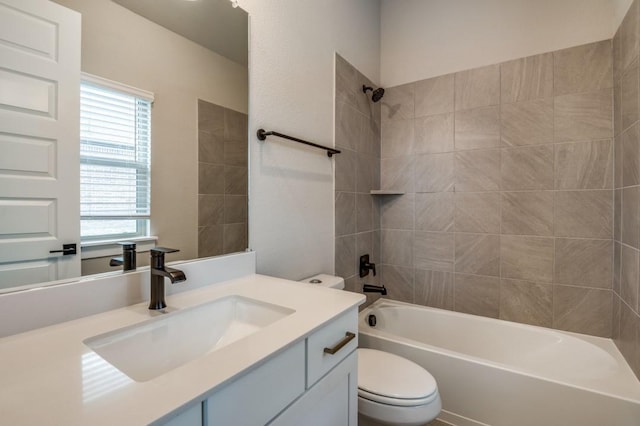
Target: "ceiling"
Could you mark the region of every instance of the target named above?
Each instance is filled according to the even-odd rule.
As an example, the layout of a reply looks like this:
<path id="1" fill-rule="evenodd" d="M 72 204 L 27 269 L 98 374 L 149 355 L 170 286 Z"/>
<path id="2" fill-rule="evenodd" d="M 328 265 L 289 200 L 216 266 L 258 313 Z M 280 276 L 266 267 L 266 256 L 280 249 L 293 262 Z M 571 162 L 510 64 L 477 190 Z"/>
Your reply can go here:
<path id="1" fill-rule="evenodd" d="M 240 8 L 233 8 L 229 0 L 113 0 L 113 1 L 146 18 L 237 63 L 247 66 L 248 60 L 248 14 Z"/>

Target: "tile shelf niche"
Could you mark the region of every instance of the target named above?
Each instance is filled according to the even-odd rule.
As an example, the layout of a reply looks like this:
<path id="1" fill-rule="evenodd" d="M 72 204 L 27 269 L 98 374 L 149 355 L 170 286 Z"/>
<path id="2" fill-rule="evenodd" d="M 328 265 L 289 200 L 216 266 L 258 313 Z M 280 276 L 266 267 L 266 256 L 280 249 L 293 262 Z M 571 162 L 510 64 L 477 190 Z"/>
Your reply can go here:
<path id="1" fill-rule="evenodd" d="M 404 195 L 405 193 L 404 191 L 392 190 L 371 190 L 370 193 L 372 195 Z"/>

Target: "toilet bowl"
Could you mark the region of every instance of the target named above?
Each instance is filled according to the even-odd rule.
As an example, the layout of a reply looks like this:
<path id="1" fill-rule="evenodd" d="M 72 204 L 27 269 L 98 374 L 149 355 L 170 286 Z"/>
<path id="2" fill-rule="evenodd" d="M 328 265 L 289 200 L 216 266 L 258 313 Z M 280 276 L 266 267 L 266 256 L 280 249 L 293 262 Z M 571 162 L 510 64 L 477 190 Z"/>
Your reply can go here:
<path id="1" fill-rule="evenodd" d="M 397 355 L 382 351 L 372 349 L 358 348 L 357 352 L 358 356 L 358 404 L 359 424 L 363 426 L 391 425 L 404 426 L 418 426 L 426 424 L 436 418 L 441 411 L 442 405 L 436 382 L 432 375 L 418 364 Z M 302 280 L 304 282 L 339 289 L 344 289 L 344 279 L 334 276 L 322 274 Z"/>
<path id="2" fill-rule="evenodd" d="M 397 355 L 377 350 L 360 348 L 358 352 L 358 406 L 359 416 L 373 425 L 393 425 L 416 426 L 423 425 L 437 417 L 441 409 L 441 401 L 435 380 L 431 374 L 419 365 Z"/>

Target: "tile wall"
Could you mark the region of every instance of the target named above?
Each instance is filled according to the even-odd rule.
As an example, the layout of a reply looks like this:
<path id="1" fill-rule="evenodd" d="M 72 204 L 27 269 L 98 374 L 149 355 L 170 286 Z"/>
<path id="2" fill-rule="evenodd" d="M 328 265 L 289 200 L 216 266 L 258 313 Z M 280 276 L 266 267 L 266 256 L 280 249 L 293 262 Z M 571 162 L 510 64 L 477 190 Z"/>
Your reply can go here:
<path id="1" fill-rule="evenodd" d="M 614 214 L 613 85 L 612 44 L 609 40 L 419 81 L 388 89 L 381 103 L 381 189 L 403 190 L 405 194 L 380 199 L 381 279 L 394 299 L 507 320 L 608 337 L 612 331 L 613 239 Z M 623 245 L 624 254 L 635 257 L 637 267 L 638 249 Z M 635 243 L 637 248 L 640 223 L 635 223 Z M 637 268 L 634 300 L 637 306 Z"/>
<path id="2" fill-rule="evenodd" d="M 198 195 L 198 258 L 236 252 L 245 250 L 248 245 L 248 179 L 247 168 L 248 149 L 247 145 L 248 123 L 248 115 L 198 99 Z"/>
<path id="3" fill-rule="evenodd" d="M 640 23 L 638 1 L 634 1 L 613 40 L 614 100 L 615 162 L 614 230 L 613 337 L 618 347 L 638 377 L 640 377 L 640 307 L 638 299 L 639 288 L 640 208 L 640 182 L 639 95 L 639 82 L 638 59 L 640 40 Z"/>
<path id="4" fill-rule="evenodd" d="M 373 86 L 372 82 L 336 53 L 335 134 L 336 147 L 343 152 L 335 156 L 335 274 L 344 277 L 347 289 L 361 292 L 363 283 L 375 284 L 379 283 L 379 274 L 375 278 L 371 274 L 363 279 L 358 276 L 358 261 L 360 255 L 369 253 L 371 262 L 380 263 L 379 237 L 380 225 L 378 201 L 369 193 L 373 189 L 380 189 L 380 104 L 373 103 L 362 91 L 363 84 Z M 370 295 L 370 302 L 376 296 Z"/>

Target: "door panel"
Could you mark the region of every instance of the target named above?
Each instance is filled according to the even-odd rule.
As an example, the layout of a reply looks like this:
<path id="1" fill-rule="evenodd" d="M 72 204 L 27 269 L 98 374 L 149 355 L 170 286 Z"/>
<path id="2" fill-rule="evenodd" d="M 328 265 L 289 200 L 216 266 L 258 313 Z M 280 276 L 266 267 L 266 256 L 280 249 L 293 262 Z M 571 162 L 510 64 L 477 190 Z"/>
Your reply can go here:
<path id="1" fill-rule="evenodd" d="M 51 254 L 50 250 L 60 250 L 64 243 L 80 243 L 79 196 L 79 94 L 80 72 L 80 14 L 47 0 L 0 0 L 0 112 L 0 151 L 4 154 L 0 160 L 0 289 L 35 282 L 80 276 L 80 255 Z"/>

